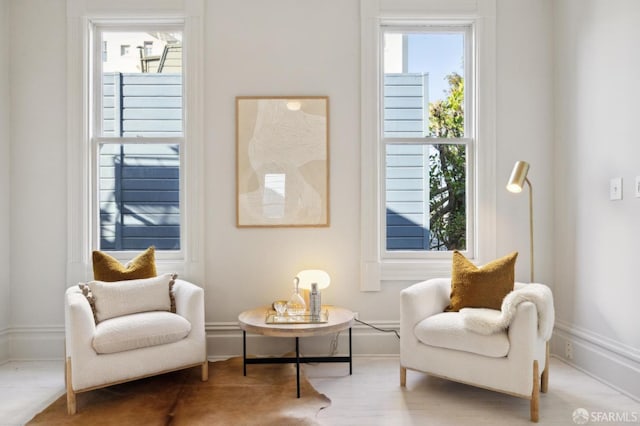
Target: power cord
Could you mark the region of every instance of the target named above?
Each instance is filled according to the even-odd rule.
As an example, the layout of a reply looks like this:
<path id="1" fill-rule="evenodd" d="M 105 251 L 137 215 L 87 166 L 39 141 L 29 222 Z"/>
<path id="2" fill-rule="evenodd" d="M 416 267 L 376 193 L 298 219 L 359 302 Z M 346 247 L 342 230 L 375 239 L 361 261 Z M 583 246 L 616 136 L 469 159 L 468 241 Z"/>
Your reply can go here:
<path id="1" fill-rule="evenodd" d="M 340 337 L 341 332 L 337 332 L 339 333 L 334 334 L 331 340 L 330 345 L 329 352 L 329 356 L 333 356 L 337 354 L 339 335 Z M 397 330 L 391 329 L 383 329 L 358 319 L 353 318 L 355 321 L 362 324 L 374 329 L 378 331 L 390 333 L 391 332 L 395 334 L 398 339 L 400 339 L 400 336 Z"/>
<path id="2" fill-rule="evenodd" d="M 337 332 L 332 338 L 330 345 L 330 356 L 332 356 L 336 355 L 338 347 L 338 340 L 341 332 Z"/>
<path id="3" fill-rule="evenodd" d="M 363 321 L 356 318 L 355 321 L 362 324 L 381 332 L 388 332 L 386 333 L 392 332 L 395 334 L 398 339 L 400 339 L 400 336 L 397 330 L 391 329 L 383 329 Z"/>

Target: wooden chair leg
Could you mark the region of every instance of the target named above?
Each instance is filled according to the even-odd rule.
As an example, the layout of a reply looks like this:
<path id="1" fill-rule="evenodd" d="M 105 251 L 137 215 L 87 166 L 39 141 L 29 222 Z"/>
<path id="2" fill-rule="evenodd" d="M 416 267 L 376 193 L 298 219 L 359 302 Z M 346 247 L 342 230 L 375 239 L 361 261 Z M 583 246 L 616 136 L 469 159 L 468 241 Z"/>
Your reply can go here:
<path id="1" fill-rule="evenodd" d="M 67 411 L 69 415 L 73 415 L 77 413 L 76 395 L 74 391 L 72 386 L 71 365 L 71 359 L 72 358 L 68 357 L 65 364 L 65 379 L 67 402 Z"/>
<path id="2" fill-rule="evenodd" d="M 406 373 L 407 371 L 405 367 L 400 366 L 400 383 L 401 387 L 406 387 Z"/>
<path id="3" fill-rule="evenodd" d="M 539 418 L 539 405 L 540 383 L 538 361 L 534 359 L 533 366 L 533 388 L 531 397 L 530 408 L 530 417 L 532 422 L 538 422 Z"/>
<path id="4" fill-rule="evenodd" d="M 209 364 L 208 360 L 205 360 L 202 365 L 201 370 L 202 368 L 201 375 L 202 376 L 201 379 L 203 381 L 208 381 L 208 375 L 209 377 L 208 368 Z"/>
<path id="5" fill-rule="evenodd" d="M 545 368 L 542 373 L 541 380 L 541 386 L 540 391 L 543 393 L 547 393 L 548 389 L 549 377 L 549 343 L 548 341 L 546 345 L 545 364 Z"/>

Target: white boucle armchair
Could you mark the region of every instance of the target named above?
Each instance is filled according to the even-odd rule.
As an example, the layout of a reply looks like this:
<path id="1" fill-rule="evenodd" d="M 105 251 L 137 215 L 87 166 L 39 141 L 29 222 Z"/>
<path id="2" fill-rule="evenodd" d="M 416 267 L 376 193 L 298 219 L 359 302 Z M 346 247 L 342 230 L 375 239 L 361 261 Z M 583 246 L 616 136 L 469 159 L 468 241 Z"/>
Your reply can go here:
<path id="1" fill-rule="evenodd" d="M 539 391 L 547 392 L 549 372 L 549 355 L 548 342 L 538 333 L 538 316 L 535 303 L 527 301 L 519 304 L 507 330 L 488 335 L 480 334 L 465 327 L 463 316 L 460 312 L 443 312 L 450 302 L 451 280 L 440 278 L 417 283 L 403 290 L 400 295 L 400 378 L 401 386 L 406 386 L 407 369 L 414 370 L 455 381 L 512 395 L 530 400 L 530 420 L 537 422 L 539 417 Z M 527 284 L 515 283 L 515 289 L 521 288 Z"/>
<path id="2" fill-rule="evenodd" d="M 176 279 L 172 290 L 175 297 L 175 313 L 165 312 L 142 312 L 110 319 L 96 324 L 90 303 L 77 285 L 67 288 L 65 296 L 65 334 L 67 406 L 69 415 L 77 411 L 76 394 L 116 384 L 172 371 L 198 366 L 202 367 L 202 381 L 208 380 L 208 367 L 204 318 L 204 294 L 203 289 L 191 283 Z M 106 327 L 109 336 L 97 350 L 95 339 Z"/>

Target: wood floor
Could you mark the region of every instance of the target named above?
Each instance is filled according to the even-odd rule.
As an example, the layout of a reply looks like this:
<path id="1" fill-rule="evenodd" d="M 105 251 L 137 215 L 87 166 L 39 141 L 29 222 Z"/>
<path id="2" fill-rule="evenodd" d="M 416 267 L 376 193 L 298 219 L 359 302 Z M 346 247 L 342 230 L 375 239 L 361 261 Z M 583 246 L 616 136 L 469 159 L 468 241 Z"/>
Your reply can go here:
<path id="1" fill-rule="evenodd" d="M 314 386 L 332 400 L 331 406 L 318 414 L 318 421 L 325 425 L 510 425 L 529 425 L 529 401 L 428 376 L 412 371 L 407 372 L 407 387 L 403 389 L 399 387 L 399 370 L 397 357 L 355 357 L 352 376 L 348 376 L 348 367 L 344 364 L 307 365 L 303 369 Z M 540 425 L 573 425 L 572 415 L 576 409 L 583 408 L 590 412 L 613 413 L 631 419 L 636 418 L 635 424 L 640 424 L 640 404 L 557 359 L 552 358 L 549 392 L 540 396 Z M 0 426 L 21 426 L 48 404 L 64 393 L 64 369 L 62 361 L 44 362 L 11 362 L 0 366 Z"/>
<path id="2" fill-rule="evenodd" d="M 305 373 L 317 390 L 327 395 L 332 401 L 332 405 L 319 413 L 319 420 L 328 425 L 490 425 L 494 426 L 533 425 L 529 420 L 530 401 L 429 376 L 413 371 L 407 371 L 407 385 L 404 389 L 399 386 L 399 367 L 397 358 L 361 358 L 355 360 L 352 377 L 345 375 L 346 367 L 339 364 L 327 364 L 305 367 Z M 640 425 L 640 403 L 620 393 L 557 359 L 552 358 L 548 393 L 540 395 L 540 425 L 574 425 L 572 415 L 576 409 L 583 408 L 589 411 L 624 413 L 631 419 L 634 413 Z"/>

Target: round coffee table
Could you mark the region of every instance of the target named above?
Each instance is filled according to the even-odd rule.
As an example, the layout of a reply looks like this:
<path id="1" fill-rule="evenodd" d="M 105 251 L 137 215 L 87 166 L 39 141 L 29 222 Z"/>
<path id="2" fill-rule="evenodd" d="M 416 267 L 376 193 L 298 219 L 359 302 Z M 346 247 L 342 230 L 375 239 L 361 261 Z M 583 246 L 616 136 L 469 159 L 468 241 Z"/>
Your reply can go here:
<path id="1" fill-rule="evenodd" d="M 246 364 L 296 363 L 297 397 L 300 398 L 300 363 L 349 362 L 349 374 L 352 375 L 352 334 L 351 330 L 354 322 L 354 313 L 348 309 L 332 306 L 322 305 L 322 311 L 327 313 L 326 322 L 294 323 L 268 323 L 267 318 L 271 310 L 270 306 L 266 306 L 242 312 L 238 318 L 239 326 L 243 332 L 243 372 L 246 377 Z M 349 356 L 300 357 L 299 348 L 299 338 L 340 332 L 349 329 Z M 275 337 L 291 337 L 295 338 L 296 353 L 295 357 L 263 358 L 247 358 L 246 351 L 246 332 Z"/>

